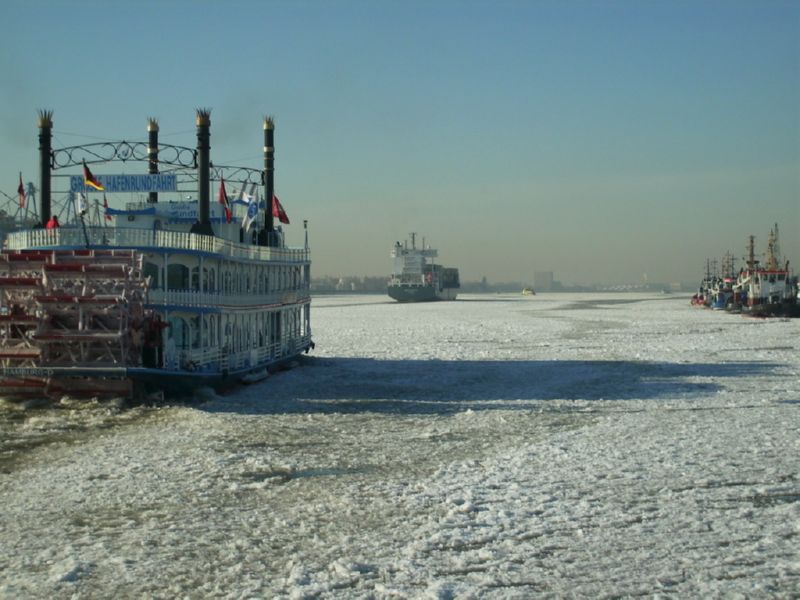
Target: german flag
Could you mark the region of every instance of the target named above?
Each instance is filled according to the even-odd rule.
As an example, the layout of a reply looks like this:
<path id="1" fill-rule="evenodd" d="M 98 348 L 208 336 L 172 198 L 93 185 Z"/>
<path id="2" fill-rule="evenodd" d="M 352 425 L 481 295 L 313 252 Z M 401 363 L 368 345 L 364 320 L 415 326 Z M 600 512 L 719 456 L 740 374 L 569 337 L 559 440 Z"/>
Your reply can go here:
<path id="1" fill-rule="evenodd" d="M 89 186 L 99 191 L 104 191 L 104 187 L 91 172 L 86 164 L 84 159 L 83 163 L 84 177 L 84 185 Z"/>

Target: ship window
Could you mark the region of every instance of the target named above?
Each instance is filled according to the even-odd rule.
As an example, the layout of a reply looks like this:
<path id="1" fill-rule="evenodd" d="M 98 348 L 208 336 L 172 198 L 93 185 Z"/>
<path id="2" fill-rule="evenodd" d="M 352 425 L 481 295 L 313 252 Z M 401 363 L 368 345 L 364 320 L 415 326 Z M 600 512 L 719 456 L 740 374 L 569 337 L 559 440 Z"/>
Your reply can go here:
<path id="1" fill-rule="evenodd" d="M 200 274 L 199 267 L 194 267 L 191 271 L 191 288 L 197 291 L 201 290 L 200 289 Z"/>
<path id="2" fill-rule="evenodd" d="M 166 329 L 174 342 L 176 348 L 183 350 L 188 349 L 189 337 L 188 325 L 181 317 L 169 317 L 170 328 Z"/>
<path id="3" fill-rule="evenodd" d="M 206 292 L 212 292 L 212 293 L 216 291 L 216 273 L 215 269 L 203 268 L 204 278 L 204 283 L 203 287 Z"/>
<path id="4" fill-rule="evenodd" d="M 143 269 L 143 277 L 150 277 L 150 289 L 159 289 L 160 285 L 159 280 L 159 273 L 160 269 L 156 264 L 149 262 L 145 262 Z"/>
<path id="5" fill-rule="evenodd" d="M 190 319 L 191 327 L 191 344 L 192 348 L 199 348 L 201 341 L 201 321 L 200 315 L 195 316 Z"/>
<path id="6" fill-rule="evenodd" d="M 189 269 L 185 265 L 177 264 L 170 264 L 167 269 L 167 284 L 169 289 L 185 289 L 189 287 Z"/>

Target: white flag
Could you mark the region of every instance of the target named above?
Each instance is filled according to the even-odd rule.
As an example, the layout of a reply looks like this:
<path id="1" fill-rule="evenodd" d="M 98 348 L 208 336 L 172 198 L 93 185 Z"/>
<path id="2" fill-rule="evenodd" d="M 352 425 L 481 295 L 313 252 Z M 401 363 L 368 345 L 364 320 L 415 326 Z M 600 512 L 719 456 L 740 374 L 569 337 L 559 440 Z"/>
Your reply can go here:
<path id="1" fill-rule="evenodd" d="M 245 232 L 247 232 L 252 224 L 255 220 L 258 213 L 258 201 L 256 196 L 250 196 L 250 197 L 247 209 L 247 213 L 242 222 L 242 227 Z"/>
<path id="2" fill-rule="evenodd" d="M 83 193 L 79 192 L 75 197 L 75 209 L 77 215 L 84 215 L 86 212 L 86 199 Z"/>
<path id="3" fill-rule="evenodd" d="M 242 186 L 237 195 L 237 201 L 248 202 L 255 196 L 256 190 L 256 183 L 251 183 L 249 194 L 246 190 L 246 184 Z"/>

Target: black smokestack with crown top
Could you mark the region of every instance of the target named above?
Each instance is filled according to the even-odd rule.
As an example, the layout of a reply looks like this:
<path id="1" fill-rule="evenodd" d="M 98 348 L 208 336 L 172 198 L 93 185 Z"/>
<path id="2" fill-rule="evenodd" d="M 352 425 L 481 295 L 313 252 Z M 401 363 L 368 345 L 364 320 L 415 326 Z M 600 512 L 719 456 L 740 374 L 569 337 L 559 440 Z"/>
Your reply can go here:
<path id="1" fill-rule="evenodd" d="M 42 226 L 45 226 L 51 217 L 51 178 L 52 144 L 52 118 L 53 112 L 48 110 L 40 110 L 38 119 L 39 135 L 40 171 L 40 182 L 41 212 Z"/>
<path id="2" fill-rule="evenodd" d="M 264 130 L 264 174 L 265 196 L 266 204 L 264 228 L 259 240 L 259 245 L 275 245 L 273 232 L 274 228 L 273 217 L 274 175 L 274 119 L 268 116 L 264 118 L 263 128 Z"/>
<path id="3" fill-rule="evenodd" d="M 153 118 L 149 118 L 147 127 L 148 135 L 148 174 L 156 174 L 159 172 L 158 165 L 158 137 L 159 127 L 157 119 Z M 158 192 L 149 192 L 148 199 L 148 203 L 158 203 Z"/>
<path id="4" fill-rule="evenodd" d="M 197 136 L 197 156 L 199 207 L 199 222 L 192 226 L 191 232 L 209 235 L 214 235 L 210 220 L 210 109 L 197 109 L 196 114 Z"/>

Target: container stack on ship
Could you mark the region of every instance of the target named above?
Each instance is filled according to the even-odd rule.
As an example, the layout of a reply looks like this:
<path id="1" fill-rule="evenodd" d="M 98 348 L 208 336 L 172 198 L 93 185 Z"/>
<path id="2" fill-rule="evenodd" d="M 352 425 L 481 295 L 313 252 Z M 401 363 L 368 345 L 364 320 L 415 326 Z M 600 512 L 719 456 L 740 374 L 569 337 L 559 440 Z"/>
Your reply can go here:
<path id="1" fill-rule="evenodd" d="M 212 165 L 210 158 L 210 110 L 196 111 L 197 148 L 158 144 L 158 122 L 148 120 L 148 142 L 107 142 L 57 149 L 52 149 L 52 112 L 39 113 L 41 222 L 31 228 L 10 233 L 0 256 L 0 381 L 3 397 L 120 396 L 176 391 L 185 392 L 202 385 L 220 388 L 239 381 L 255 380 L 313 347 L 310 323 L 310 258 L 306 234 L 304 248 L 287 248 L 281 224 L 275 226 L 273 214 L 288 222 L 274 195 L 274 123 L 269 117 L 264 120 L 264 170 Z M 93 194 L 111 195 L 132 190 L 148 194 L 122 209 L 106 208 L 102 225 L 90 224 L 83 209 Z M 82 175 L 71 177 L 70 202 L 55 216 L 51 202 L 51 171 L 82 168 Z M 89 166 L 117 161 L 148 163 L 146 175 L 94 174 Z M 186 183 L 198 186 L 196 199 L 170 200 L 186 194 Z M 210 203 L 212 179 L 218 186 L 217 202 Z M 225 186 L 238 187 L 238 195 L 227 194 Z"/>

